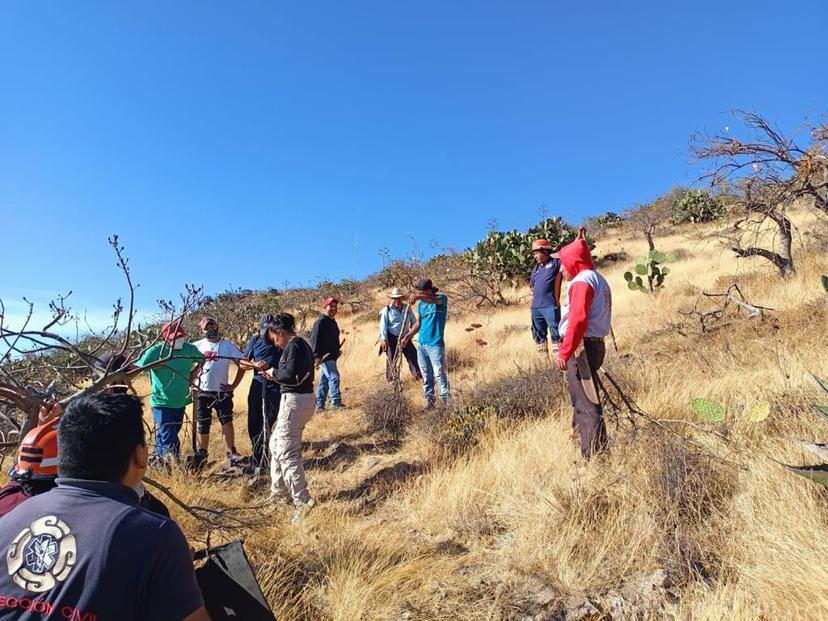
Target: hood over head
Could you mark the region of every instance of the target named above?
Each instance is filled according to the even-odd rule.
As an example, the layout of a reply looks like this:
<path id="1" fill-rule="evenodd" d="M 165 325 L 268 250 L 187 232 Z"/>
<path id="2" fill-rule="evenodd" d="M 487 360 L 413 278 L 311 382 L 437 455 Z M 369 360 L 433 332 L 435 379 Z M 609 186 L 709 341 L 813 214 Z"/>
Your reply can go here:
<path id="1" fill-rule="evenodd" d="M 585 239 L 577 238 L 572 242 L 564 246 L 560 249 L 558 254 L 561 262 L 568 275 L 573 278 L 582 271 L 594 269 L 591 253 L 589 246 Z"/>

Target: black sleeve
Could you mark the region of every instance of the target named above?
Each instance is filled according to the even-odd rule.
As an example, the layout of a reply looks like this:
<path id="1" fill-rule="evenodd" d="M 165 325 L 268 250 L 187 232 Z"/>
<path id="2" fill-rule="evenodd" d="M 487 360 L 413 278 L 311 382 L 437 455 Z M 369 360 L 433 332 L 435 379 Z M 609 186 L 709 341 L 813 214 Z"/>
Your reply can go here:
<path id="1" fill-rule="evenodd" d="M 314 324 L 310 339 L 310 343 L 313 353 L 314 358 L 317 359 L 322 358 L 326 352 L 323 351 L 325 343 L 325 330 L 323 324 L 324 322 L 322 317 L 319 317 Z"/>
<path id="2" fill-rule="evenodd" d="M 190 548 L 183 534 L 177 525 L 172 520 L 165 520 L 154 537 L 156 552 L 144 597 L 143 618 L 159 621 L 180 621 L 195 612 L 204 605 L 203 598 L 195 576 Z"/>
<path id="3" fill-rule="evenodd" d="M 278 383 L 288 386 L 296 386 L 300 384 L 302 379 L 300 373 L 304 374 L 301 368 L 300 353 L 298 345 L 295 338 L 286 345 L 282 353 L 279 365 L 275 376 Z"/>

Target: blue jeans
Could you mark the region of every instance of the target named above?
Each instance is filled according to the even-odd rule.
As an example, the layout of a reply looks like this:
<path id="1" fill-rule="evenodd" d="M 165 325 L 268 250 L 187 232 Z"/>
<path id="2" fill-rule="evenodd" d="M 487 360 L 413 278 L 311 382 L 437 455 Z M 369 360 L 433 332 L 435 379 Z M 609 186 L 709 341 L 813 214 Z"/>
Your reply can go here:
<path id="1" fill-rule="evenodd" d="M 446 403 L 450 397 L 450 391 L 445 362 L 445 345 L 428 345 L 420 344 L 418 348 L 418 361 L 423 377 L 424 394 L 427 404 L 431 407 L 435 402 L 435 395 L 434 390 L 435 376 L 438 384 L 440 399 Z"/>
<path id="2" fill-rule="evenodd" d="M 547 339 L 547 330 L 551 335 L 552 341 L 557 343 L 561 340 L 558 330 L 561 312 L 560 308 L 555 306 L 548 306 L 540 308 L 531 308 L 532 334 L 536 343 L 546 343 Z"/>
<path id="3" fill-rule="evenodd" d="M 186 408 L 152 407 L 152 413 L 156 428 L 154 451 L 157 457 L 164 458 L 169 455 L 176 459 L 179 457 L 180 449 L 180 441 L 178 435 L 182 425 Z"/>
<path id="4" fill-rule="evenodd" d="M 337 406 L 341 405 L 340 381 L 340 376 L 335 360 L 322 362 L 320 366 L 320 376 L 318 385 L 316 391 L 316 408 L 323 408 L 326 402 L 329 392 L 332 406 Z"/>

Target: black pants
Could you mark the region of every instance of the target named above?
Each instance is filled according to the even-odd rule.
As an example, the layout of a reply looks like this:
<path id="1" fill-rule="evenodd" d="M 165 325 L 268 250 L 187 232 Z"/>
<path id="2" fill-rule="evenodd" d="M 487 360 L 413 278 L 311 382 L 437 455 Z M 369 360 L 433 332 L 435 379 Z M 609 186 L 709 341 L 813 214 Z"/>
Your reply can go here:
<path id="1" fill-rule="evenodd" d="M 421 380 L 422 377 L 417 358 L 417 352 L 415 346 L 409 341 L 402 352 L 408 364 L 410 372 L 415 380 Z M 389 333 L 387 336 L 388 345 L 387 352 L 386 377 L 389 382 L 393 380 L 393 363 L 399 339 L 400 338 Z"/>
<path id="2" fill-rule="evenodd" d="M 217 392 L 203 391 L 199 393 L 197 400 L 197 421 L 198 433 L 202 435 L 208 435 L 210 430 L 212 417 L 212 412 L 214 409 L 220 423 L 224 425 L 232 421 L 233 411 L 233 392 Z"/>
<path id="3" fill-rule="evenodd" d="M 252 447 L 252 463 L 254 467 L 265 464 L 264 451 L 268 435 L 278 416 L 281 395 L 278 384 L 271 382 L 264 382 L 252 380 L 248 396 L 248 432 Z M 263 428 L 266 414 L 267 428 Z M 263 414 L 263 404 L 266 410 Z"/>
<path id="4" fill-rule="evenodd" d="M 580 448 L 584 458 L 589 459 L 594 453 L 605 449 L 608 441 L 601 404 L 593 404 L 584 391 L 574 356 L 569 362 L 567 369 L 567 380 L 574 413 L 572 424 L 573 428 L 580 435 Z M 595 386 L 595 391 L 598 395 L 598 385 L 595 379 L 597 371 L 602 366 L 605 354 L 605 346 L 602 339 L 584 339 L 584 348 L 592 375 L 592 381 Z"/>

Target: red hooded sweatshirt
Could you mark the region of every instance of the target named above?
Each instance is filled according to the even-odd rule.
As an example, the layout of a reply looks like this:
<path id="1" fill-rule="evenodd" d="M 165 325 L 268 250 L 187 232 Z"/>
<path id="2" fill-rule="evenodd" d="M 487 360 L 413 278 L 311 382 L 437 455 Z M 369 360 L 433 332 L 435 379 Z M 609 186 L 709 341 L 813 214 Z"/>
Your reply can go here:
<path id="1" fill-rule="evenodd" d="M 609 333 L 611 321 L 611 294 L 609 286 L 604 277 L 595 270 L 589 247 L 585 240 L 579 238 L 559 250 L 559 258 L 571 281 L 569 286 L 566 303 L 563 307 L 559 330 L 562 336 L 562 345 L 559 352 L 559 358 L 566 361 L 572 357 L 585 337 L 603 338 Z"/>

